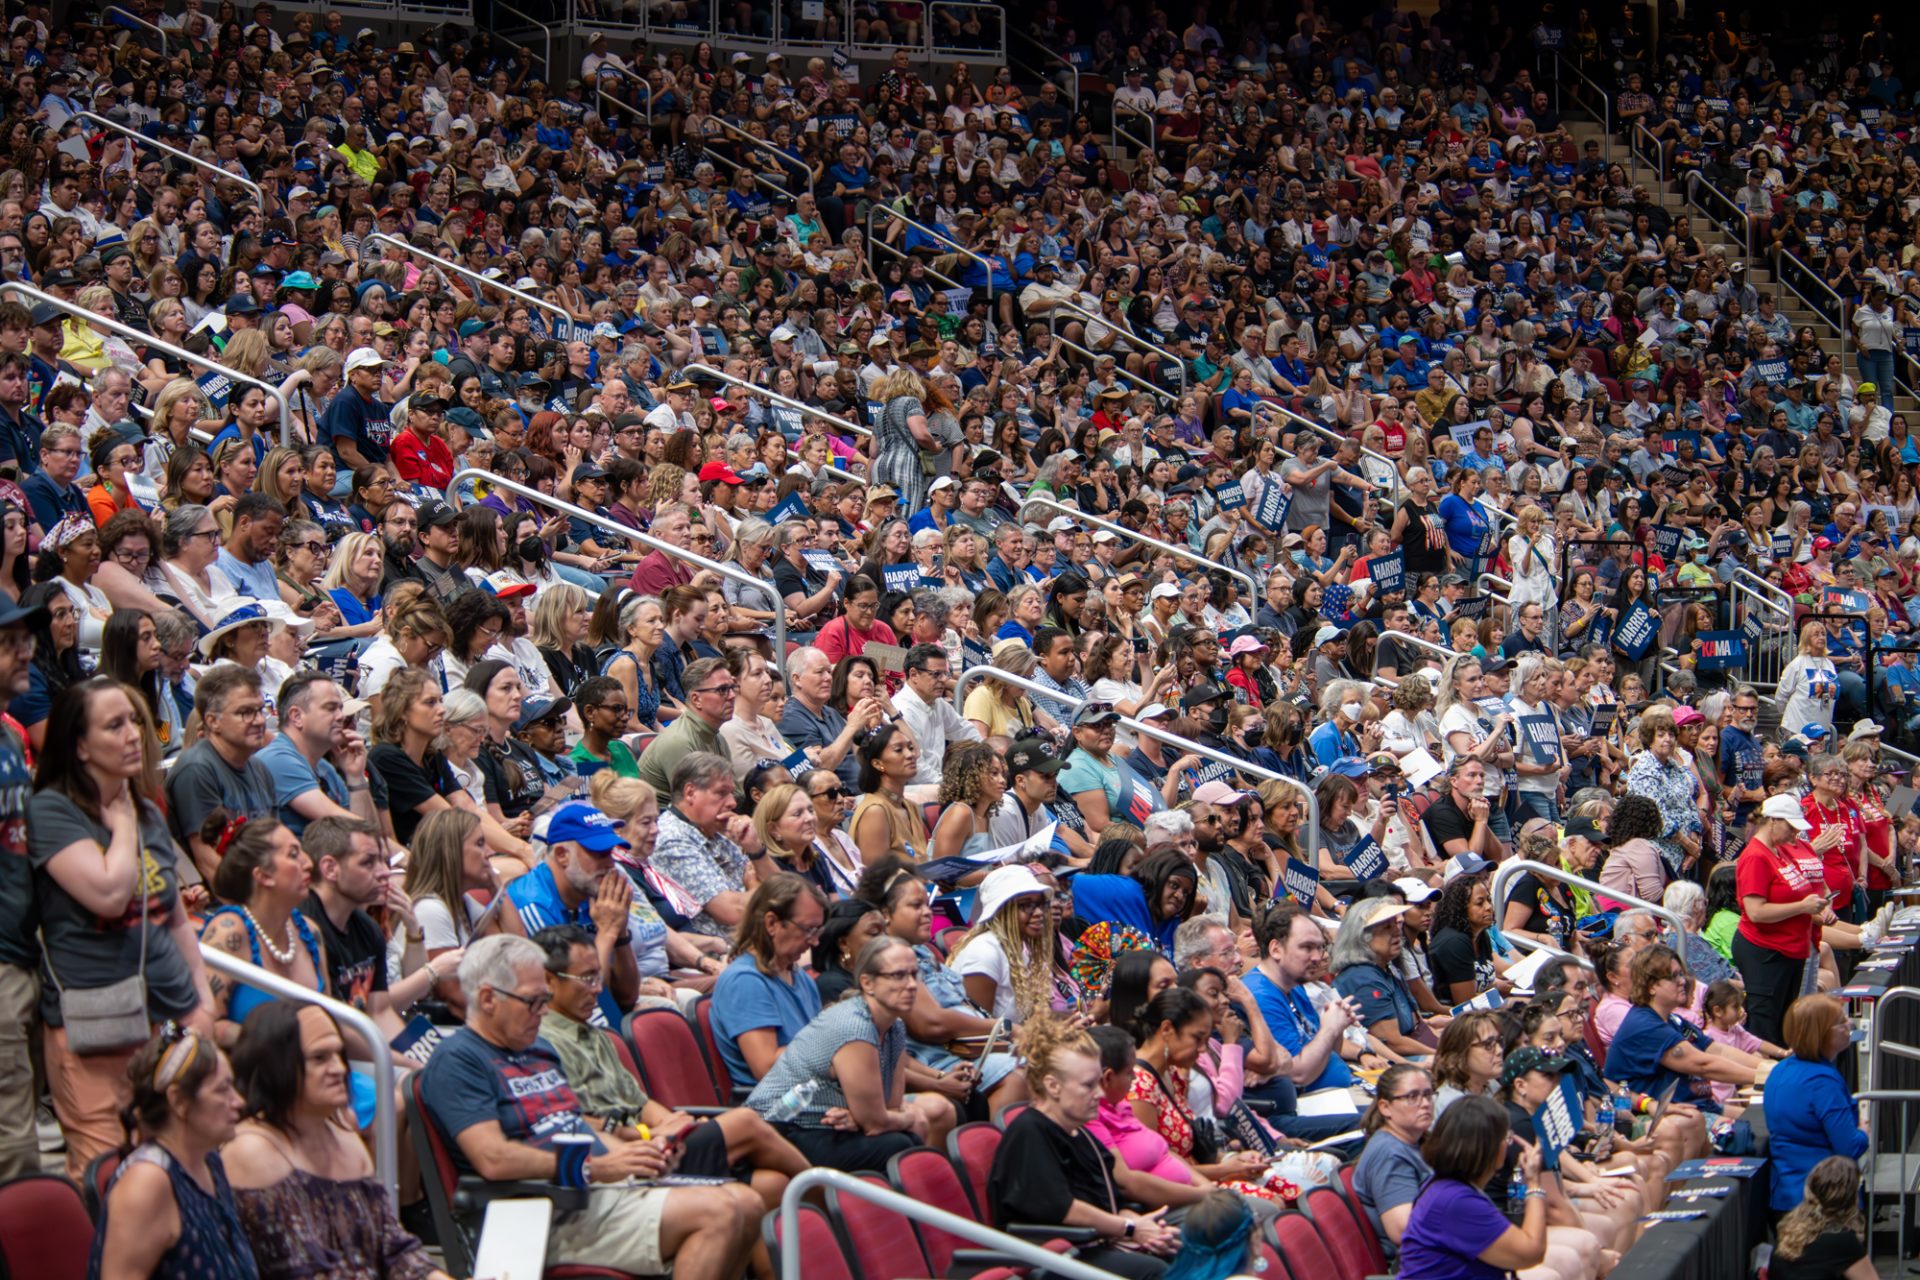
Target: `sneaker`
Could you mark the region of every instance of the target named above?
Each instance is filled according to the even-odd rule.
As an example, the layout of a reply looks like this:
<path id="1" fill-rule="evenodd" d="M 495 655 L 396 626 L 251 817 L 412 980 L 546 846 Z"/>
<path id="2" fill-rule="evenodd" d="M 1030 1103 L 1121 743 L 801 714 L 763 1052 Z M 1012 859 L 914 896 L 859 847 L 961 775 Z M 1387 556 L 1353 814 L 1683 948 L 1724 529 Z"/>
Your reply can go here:
<path id="1" fill-rule="evenodd" d="M 66 1151 L 67 1144 L 64 1134 L 50 1106 L 45 1103 L 38 1103 L 36 1107 L 36 1126 L 39 1151 L 43 1154 L 52 1154 Z"/>

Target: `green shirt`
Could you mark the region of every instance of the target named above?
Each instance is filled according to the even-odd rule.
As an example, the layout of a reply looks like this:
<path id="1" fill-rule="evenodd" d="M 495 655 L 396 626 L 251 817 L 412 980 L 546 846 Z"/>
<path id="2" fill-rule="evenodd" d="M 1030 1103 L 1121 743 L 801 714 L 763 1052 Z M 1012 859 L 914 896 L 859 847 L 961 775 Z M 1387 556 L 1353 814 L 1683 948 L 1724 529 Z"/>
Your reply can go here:
<path id="1" fill-rule="evenodd" d="M 1724 959 L 1732 960 L 1731 945 L 1739 923 L 1739 913 L 1721 909 L 1702 931 L 1701 935 Z"/>
<path id="2" fill-rule="evenodd" d="M 607 1030 L 578 1022 L 550 1010 L 543 1015 L 540 1034 L 553 1047 L 584 1112 L 616 1127 L 637 1124 L 649 1099 L 636 1078 L 624 1065 Z"/>
<path id="3" fill-rule="evenodd" d="M 618 777 L 636 778 L 640 777 L 638 763 L 631 750 L 621 739 L 610 740 L 608 758 L 602 758 L 594 755 L 588 750 L 584 738 L 569 755 L 568 759 L 573 763 L 582 778 L 588 778 L 603 768 L 612 768 Z"/>
<path id="4" fill-rule="evenodd" d="M 730 754 L 716 727 L 709 726 L 691 711 L 679 716 L 646 747 L 639 760 L 636 776 L 653 787 L 663 809 L 672 802 L 669 781 L 674 770 L 685 757 L 695 752 L 704 752 L 730 760 Z"/>

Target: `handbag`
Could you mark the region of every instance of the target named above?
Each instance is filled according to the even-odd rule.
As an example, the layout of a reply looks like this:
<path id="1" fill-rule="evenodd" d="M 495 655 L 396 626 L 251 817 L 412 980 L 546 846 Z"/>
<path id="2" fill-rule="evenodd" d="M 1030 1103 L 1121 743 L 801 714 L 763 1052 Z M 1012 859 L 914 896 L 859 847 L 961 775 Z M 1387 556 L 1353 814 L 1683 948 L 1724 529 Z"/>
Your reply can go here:
<path id="1" fill-rule="evenodd" d="M 144 977 L 150 919 L 142 896 L 139 967 L 136 974 L 101 987 L 77 988 L 62 985 L 54 968 L 51 949 L 46 952 L 48 972 L 54 983 L 69 1050 L 81 1056 L 115 1053 L 143 1044 L 152 1036 Z"/>

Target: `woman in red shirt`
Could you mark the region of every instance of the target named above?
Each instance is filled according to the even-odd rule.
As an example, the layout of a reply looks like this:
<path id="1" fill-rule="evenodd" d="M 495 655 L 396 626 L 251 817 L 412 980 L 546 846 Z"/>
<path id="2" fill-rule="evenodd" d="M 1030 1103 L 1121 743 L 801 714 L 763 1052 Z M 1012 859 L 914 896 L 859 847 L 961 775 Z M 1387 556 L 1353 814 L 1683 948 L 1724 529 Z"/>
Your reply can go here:
<path id="1" fill-rule="evenodd" d="M 447 406 L 444 400 L 428 395 L 409 396 L 407 407 L 407 430 L 394 435 L 391 451 L 391 466 L 409 483 L 445 492 L 450 485 L 454 471 L 453 454 L 443 435 L 444 430 L 442 416 Z"/>
<path id="2" fill-rule="evenodd" d="M 1839 757 L 1823 756 L 1808 761 L 1809 794 L 1801 801 L 1803 814 L 1810 827 L 1807 843 L 1821 858 L 1822 869 L 1833 911 L 1843 920 L 1858 922 L 1858 915 L 1854 910 L 1856 886 L 1860 884 L 1861 859 L 1866 837 L 1860 812 L 1846 793 L 1849 785 L 1848 766 Z"/>
<path id="3" fill-rule="evenodd" d="M 1249 705 L 1257 709 L 1263 705 L 1254 674 L 1266 660 L 1270 647 L 1252 635 L 1242 635 L 1234 640 L 1229 651 L 1231 667 L 1226 676 L 1227 683 L 1245 694 Z"/>
<path id="4" fill-rule="evenodd" d="M 813 645 L 837 664 L 843 657 L 861 655 L 869 643 L 897 647 L 898 641 L 889 624 L 878 619 L 880 592 L 878 583 L 864 575 L 856 575 L 848 581 L 844 598 L 844 614 L 820 628 Z M 889 695 L 897 690 L 904 676 L 899 671 L 885 672 L 885 681 Z"/>
<path id="5" fill-rule="evenodd" d="M 1897 883 L 1894 825 L 1878 780 L 1875 746 L 1870 740 L 1852 741 L 1840 755 L 1846 763 L 1849 784 L 1848 795 L 1860 818 L 1864 834 L 1865 880 L 1870 910 L 1877 912 L 1886 901 L 1888 892 Z"/>
<path id="6" fill-rule="evenodd" d="M 1784 1013 L 1800 992 L 1803 975 L 1815 945 L 1819 924 L 1833 920 L 1818 857 L 1801 840 L 1811 827 L 1798 802 L 1791 795 L 1776 795 L 1766 799 L 1753 819 L 1752 836 L 1735 865 L 1741 918 L 1732 945 L 1732 958 L 1746 986 L 1748 1031 L 1769 1043 L 1780 1043 Z"/>

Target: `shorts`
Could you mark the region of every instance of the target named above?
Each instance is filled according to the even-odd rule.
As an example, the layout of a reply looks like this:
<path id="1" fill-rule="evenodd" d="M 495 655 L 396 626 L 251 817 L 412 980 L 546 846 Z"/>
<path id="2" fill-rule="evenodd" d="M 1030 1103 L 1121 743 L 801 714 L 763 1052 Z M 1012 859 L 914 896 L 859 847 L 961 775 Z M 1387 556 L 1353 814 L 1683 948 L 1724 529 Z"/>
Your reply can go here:
<path id="1" fill-rule="evenodd" d="M 662 1252 L 662 1221 L 670 1188 L 652 1187 L 595 1186 L 589 1190 L 587 1209 L 555 1217 L 549 1239 L 546 1259 L 550 1265 L 590 1265 L 641 1275 L 665 1275 L 670 1267 Z"/>

